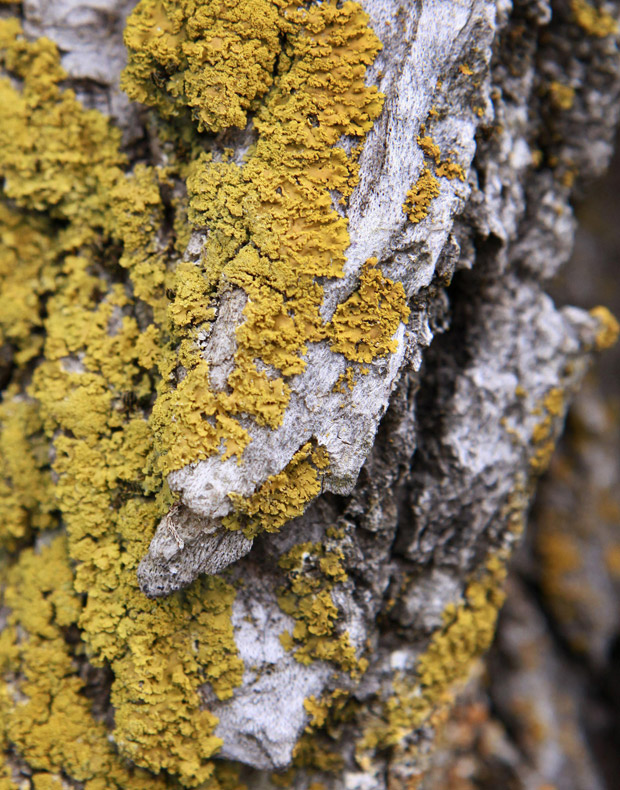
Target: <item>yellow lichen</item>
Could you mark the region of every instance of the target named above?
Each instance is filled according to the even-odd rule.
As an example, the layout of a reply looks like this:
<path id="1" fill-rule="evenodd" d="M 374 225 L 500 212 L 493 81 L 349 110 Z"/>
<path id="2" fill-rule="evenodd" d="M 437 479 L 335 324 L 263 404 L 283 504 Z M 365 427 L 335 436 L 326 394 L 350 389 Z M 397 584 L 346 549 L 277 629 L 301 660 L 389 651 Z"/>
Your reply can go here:
<path id="1" fill-rule="evenodd" d="M 91 237 L 95 227 L 103 222 L 100 206 L 103 188 L 100 176 L 125 162 L 118 150 L 120 134 L 100 112 L 84 110 L 71 90 L 60 90 L 59 83 L 66 75 L 60 66 L 56 45 L 44 38 L 32 43 L 21 39 L 17 19 L 0 20 L 0 65 L 23 81 L 22 90 L 16 91 L 8 77 L 0 77 L 0 103 L 3 108 L 3 118 L 0 127 L 0 171 L 4 178 L 4 192 L 20 207 L 48 212 L 50 216 L 82 221 L 81 233 Z"/>
<path id="2" fill-rule="evenodd" d="M 414 678 L 402 675 L 394 681 L 392 695 L 384 702 L 382 715 L 371 720 L 357 746 L 357 756 L 361 765 L 368 764 L 367 751 L 379 748 L 395 747 L 416 729 L 433 721 L 452 701 L 457 687 L 467 679 L 477 658 L 487 650 L 493 639 L 498 611 L 504 599 L 502 588 L 506 573 L 504 560 L 497 556 L 491 556 L 482 570 L 467 586 L 462 602 L 448 605 L 444 611 L 442 627 L 435 632 L 427 648 L 418 659 Z"/>
<path id="3" fill-rule="evenodd" d="M 343 557 L 339 549 L 327 548 L 321 543 L 307 543 L 297 544 L 279 559 L 279 565 L 287 574 L 287 584 L 278 591 L 278 603 L 281 609 L 296 620 L 292 634 L 286 631 L 281 634 L 280 641 L 287 650 L 294 650 L 296 660 L 306 665 L 316 660 L 332 661 L 357 678 L 367 669 L 367 660 L 363 658 L 358 659 L 347 632 L 337 634 L 338 610 L 333 601 L 331 594 L 334 584 L 345 582 L 347 577 L 342 564 Z"/>
<path id="4" fill-rule="evenodd" d="M 321 484 L 320 472 L 328 466 L 328 456 L 325 450 L 319 447 L 313 448 L 312 443 L 306 443 L 294 456 L 282 472 L 272 476 L 251 496 L 246 498 L 232 493 L 228 495 L 236 509 L 234 514 L 224 518 L 223 525 L 232 530 L 242 529 L 246 537 L 253 538 L 261 531 L 276 532 L 287 522 L 303 513 L 306 504 L 320 494 Z"/>
<path id="5" fill-rule="evenodd" d="M 312 735 L 304 734 L 298 741 L 293 751 L 293 761 L 295 767 L 315 770 L 328 773 L 334 773 L 342 770 L 344 762 L 343 756 L 338 752 L 333 751 L 317 741 Z"/>
<path id="6" fill-rule="evenodd" d="M 349 360 L 360 362 L 370 362 L 375 358 L 384 356 L 395 351 L 397 347 L 397 341 L 392 338 L 400 324 L 407 322 L 410 311 L 407 305 L 405 292 L 401 283 L 392 281 L 384 276 L 377 267 L 377 258 L 371 258 L 363 266 L 358 289 L 344 302 L 337 307 L 331 322 L 331 348 L 341 353 Z"/>
<path id="7" fill-rule="evenodd" d="M 444 177 L 450 179 L 458 178 L 464 182 L 466 178 L 465 171 L 461 166 L 449 159 L 442 161 L 440 148 L 430 135 L 426 134 L 426 129 L 423 125 L 417 139 L 418 144 L 422 150 L 428 163 L 422 170 L 416 182 L 407 193 L 402 209 L 412 223 L 417 224 L 428 216 L 430 206 L 432 202 L 440 193 L 440 184 L 436 177 Z"/>
<path id="8" fill-rule="evenodd" d="M 415 184 L 407 193 L 405 202 L 403 205 L 403 210 L 412 223 L 418 223 L 428 216 L 428 213 L 432 200 L 440 194 L 440 190 L 439 183 L 433 175 L 428 167 L 425 167 Z"/>
<path id="9" fill-rule="evenodd" d="M 585 0 L 571 0 L 571 9 L 576 22 L 588 34 L 601 38 L 618 33 L 618 22 L 611 14 L 606 11 L 597 8 Z"/>
<path id="10" fill-rule="evenodd" d="M 22 540 L 30 538 L 33 530 L 49 529 L 58 525 L 54 512 L 56 508 L 52 478 L 48 458 L 48 447 L 37 405 L 33 400 L 8 391 L 0 403 L 0 545 L 14 551 Z"/>
<path id="11" fill-rule="evenodd" d="M 19 691 L 20 703 L 7 704 L 3 717 L 6 740 L 38 775 L 41 788 L 60 774 L 93 788 L 102 787 L 101 782 L 106 781 L 105 787 L 141 790 L 164 787 L 165 781 L 143 771 L 129 769 L 119 757 L 109 738 L 106 725 L 93 719 L 90 702 L 83 692 L 85 684 L 75 669 L 76 657 L 66 636 L 68 629 L 75 628 L 81 611 L 80 597 L 74 591 L 66 541 L 62 536 L 37 553 L 29 549 L 22 552 L 18 561 L 7 574 L 4 602 L 10 609 L 9 622 L 0 639 L 1 657 L 8 661 L 8 669 Z"/>
<path id="12" fill-rule="evenodd" d="M 257 108 L 257 102 L 273 84 L 274 65 L 281 50 L 277 5 L 269 0 L 219 0 L 197 4 L 188 0 L 141 0 L 132 14 L 125 33 L 125 42 L 132 55 L 120 85 L 132 99 L 155 107 L 164 117 L 176 116 L 197 122 L 199 130 L 218 131 L 231 126 L 244 128 L 248 112 Z"/>
<path id="13" fill-rule="evenodd" d="M 202 265 L 204 279 L 212 288 L 221 280 L 244 291 L 247 297 L 242 322 L 236 332 L 235 369 L 228 379 L 228 392 L 212 394 L 210 407 L 217 424 L 210 430 L 191 414 L 201 409 L 196 394 L 209 386 L 207 373 L 197 347 L 180 360 L 185 370 L 179 384 L 162 393 L 154 412 L 154 430 L 166 472 L 217 452 L 223 441 L 226 455 L 242 453 L 244 443 L 235 415 L 248 415 L 273 429 L 280 424 L 290 396 L 285 377 L 304 371 L 307 345 L 331 336 L 333 328 L 320 317 L 324 289 L 317 278 L 340 277 L 349 240 L 345 220 L 332 209 L 330 192 L 349 194 L 352 162 L 360 151 L 349 156 L 336 144 L 344 134 L 363 138 L 381 109 L 382 97 L 364 82 L 365 69 L 379 50 L 379 42 L 367 26 L 367 17 L 355 3 L 313 5 L 303 10 L 283 0 L 273 1 L 277 14 L 270 16 L 275 37 L 286 37 L 286 54 L 280 58 L 280 69 L 263 103 L 257 107 L 253 126 L 259 136 L 242 165 L 229 161 L 214 161 L 210 154 L 201 155 L 187 167 L 188 217 L 195 227 L 209 229 Z M 168 4 L 142 2 L 128 26 L 142 40 L 144 26 L 154 25 L 154 7 L 170 17 Z M 142 53 L 134 51 L 129 32 L 130 60 L 125 80 L 144 87 Z M 182 4 L 179 26 L 163 35 L 185 35 L 190 4 Z M 165 86 L 153 92 L 150 86 L 141 99 L 160 107 Z M 236 75 L 224 58 L 217 68 L 230 69 L 226 78 L 233 92 Z M 278 373 L 274 377 L 257 368 L 257 359 Z M 174 98 L 179 105 L 190 100 L 181 90 Z M 388 328 L 377 327 L 378 334 L 394 333 L 391 323 Z M 383 355 L 386 343 L 378 343 L 375 355 Z M 221 418 L 228 414 L 227 428 Z M 225 431 L 233 432 L 230 442 Z"/>
<path id="14" fill-rule="evenodd" d="M 229 767 L 211 760 L 220 743 L 213 733 L 216 720 L 204 706 L 202 688 L 208 683 L 220 700 L 230 696 L 243 677 L 230 619 L 235 592 L 222 578 L 209 577 L 165 601 L 152 602 L 139 592 L 135 573 L 156 525 L 174 501 L 163 480 L 166 472 L 214 453 L 240 458 L 250 437 L 237 418 L 248 415 L 260 425 L 278 426 L 289 399 L 286 377 L 304 369 L 307 344 L 333 335 L 320 315 L 323 277 L 341 277 L 348 240 L 345 220 L 332 209 L 330 191 L 350 195 L 362 141 L 381 109 L 382 97 L 365 83 L 366 70 L 380 46 L 359 6 L 350 2 L 299 7 L 284 0 L 212 3 L 142 1 L 128 21 L 129 63 L 123 79 L 126 90 L 172 120 L 153 123 L 165 152 L 166 166 L 129 165 L 119 150 L 120 134 L 100 113 L 85 109 L 62 83 L 65 78 L 54 43 L 25 41 L 16 20 L 0 20 L 1 87 L 0 172 L 4 184 L 0 209 L 0 345 L 11 351 L 12 375 L 0 409 L 1 538 L 14 555 L 4 591 L 10 626 L 0 635 L 0 661 L 7 684 L 0 693 L 2 747 L 31 766 L 34 787 L 57 787 L 59 776 L 93 790 L 112 788 L 200 787 L 217 790 L 240 787 Z M 296 644 L 300 660 L 331 658 L 353 673 L 362 668 L 346 635 L 335 635 L 336 610 L 328 590 L 344 576 L 337 558 L 324 551 L 316 567 L 324 582 L 303 604 L 300 620 L 311 640 Z M 318 490 L 327 456 L 315 446 L 286 469 L 289 500 L 277 499 L 272 480 L 237 508 L 246 529 L 270 528 L 297 513 Z M 236 339 L 235 365 L 223 391 L 213 391 L 199 341 L 210 330 L 218 289 L 242 288 L 248 301 Z M 185 122 L 210 132 L 245 124 L 250 112 L 258 136 L 242 165 L 204 153 L 204 139 Z M 81 667 L 99 668 L 110 681 L 109 702 L 115 713 L 113 728 L 95 719 L 79 673 Z M 67 534 L 39 550 L 18 550 L 39 531 L 59 525 L 58 513 Z M 199 262 L 182 258 L 192 230 L 209 228 L 204 254 Z M 389 309 L 376 353 L 383 354 L 396 327 Z M 336 145 L 342 136 L 356 136 L 359 142 L 351 156 Z M 380 276 L 375 285 L 391 289 Z"/>
<path id="15" fill-rule="evenodd" d="M 333 393 L 339 393 L 344 394 L 346 390 L 345 391 L 345 386 L 349 391 L 353 391 L 355 384 L 355 370 L 350 365 L 338 378 L 332 389 Z"/>
<path id="16" fill-rule="evenodd" d="M 462 181 L 466 181 L 466 175 L 464 169 L 457 163 L 449 159 L 440 163 L 436 169 L 436 175 L 439 177 L 444 177 L 450 179 L 455 179 L 457 178 Z"/>
<path id="17" fill-rule="evenodd" d="M 563 84 L 557 81 L 552 81 L 549 86 L 549 95 L 552 106 L 556 109 L 565 111 L 569 110 L 573 107 L 575 96 L 575 89 L 571 86 Z"/>
<path id="18" fill-rule="evenodd" d="M 543 419 L 536 424 L 532 432 L 532 441 L 535 451 L 530 460 L 530 467 L 535 474 L 542 474 L 548 467 L 555 449 L 555 441 L 553 437 L 554 419 L 559 417 L 564 413 L 566 405 L 566 394 L 561 388 L 552 388 L 545 396 L 539 406 L 533 412 L 543 415 Z"/>
<path id="19" fill-rule="evenodd" d="M 422 134 L 423 135 L 418 135 L 417 140 L 418 144 L 424 153 L 426 157 L 432 159 L 436 165 L 439 165 L 441 156 L 440 149 L 439 147 L 430 136 Z"/>
<path id="20" fill-rule="evenodd" d="M 620 324 L 610 311 L 605 306 L 597 306 L 590 311 L 590 314 L 599 321 L 600 329 L 596 336 L 595 342 L 597 350 L 601 351 L 612 347 L 617 342 L 620 335 Z"/>

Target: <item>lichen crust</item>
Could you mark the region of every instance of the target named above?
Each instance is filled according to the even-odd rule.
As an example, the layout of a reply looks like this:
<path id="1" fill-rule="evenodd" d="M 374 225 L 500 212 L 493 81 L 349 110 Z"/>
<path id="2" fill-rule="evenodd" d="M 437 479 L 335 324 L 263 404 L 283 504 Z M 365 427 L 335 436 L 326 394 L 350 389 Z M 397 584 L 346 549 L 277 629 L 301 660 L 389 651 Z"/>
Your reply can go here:
<path id="1" fill-rule="evenodd" d="M 382 97 L 364 78 L 380 45 L 357 3 L 296 5 L 283 0 L 236 2 L 141 0 L 127 23 L 129 63 L 122 81 L 126 91 L 158 112 L 151 131 L 164 154 L 157 165 L 131 164 L 121 148 L 121 133 L 101 113 L 85 108 L 67 87 L 57 48 L 50 40 L 27 41 L 16 19 L 0 19 L 0 179 L 0 351 L 11 359 L 0 405 L 0 539 L 6 554 L 2 595 L 9 622 L 0 639 L 3 766 L 0 782 L 12 789 L 14 772 L 27 765 L 36 787 L 61 787 L 66 780 L 88 788 L 197 787 L 219 790 L 240 786 L 228 765 L 212 761 L 221 743 L 214 733 L 217 720 L 205 707 L 205 690 L 222 700 L 231 696 L 243 677 L 230 618 L 236 588 L 221 576 L 208 576 L 166 600 L 150 601 L 140 590 L 135 573 L 159 521 L 180 503 L 165 477 L 210 456 L 240 466 L 259 429 L 274 432 L 292 400 L 292 380 L 304 372 L 310 347 L 323 345 L 340 366 L 364 377 L 367 363 L 389 358 L 408 313 L 403 289 L 370 260 L 332 321 L 320 316 L 323 281 L 341 277 L 348 240 L 346 220 L 332 207 L 330 191 L 348 199 L 356 182 L 360 145 L 381 110 Z M 227 516 L 220 526 L 234 534 L 278 529 L 318 494 L 331 460 L 324 446 L 310 435 L 301 441 L 278 470 L 270 469 L 246 491 L 226 490 Z M 244 302 L 233 332 L 232 364 L 220 378 L 206 346 L 217 334 L 224 303 L 236 293 Z M 250 124 L 255 134 L 243 161 L 232 159 L 212 136 Z M 353 673 L 359 664 L 343 639 L 329 636 L 335 607 L 324 590 L 331 658 Z M 92 698 L 95 686 L 114 712 L 114 722 L 105 721 Z M 344 135 L 358 139 L 351 154 L 337 143 Z"/>

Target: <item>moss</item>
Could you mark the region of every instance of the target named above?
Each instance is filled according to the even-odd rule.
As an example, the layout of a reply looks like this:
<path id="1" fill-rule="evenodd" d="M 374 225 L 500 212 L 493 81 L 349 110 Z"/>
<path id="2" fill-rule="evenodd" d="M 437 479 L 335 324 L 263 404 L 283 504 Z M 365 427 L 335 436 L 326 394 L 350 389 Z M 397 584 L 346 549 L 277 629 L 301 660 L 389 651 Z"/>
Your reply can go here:
<path id="1" fill-rule="evenodd" d="M 418 659 L 414 677 L 398 675 L 393 684 L 393 694 L 384 702 L 381 716 L 371 720 L 357 746 L 358 760 L 362 766 L 369 765 L 368 752 L 397 746 L 415 730 L 423 726 L 432 726 L 434 721 L 441 719 L 441 713 L 452 701 L 456 688 L 468 678 L 476 659 L 487 650 L 493 639 L 498 611 L 504 599 L 502 588 L 506 574 L 504 560 L 498 556 L 492 555 L 480 573 L 469 582 L 461 602 L 448 605 L 443 614 L 443 625 L 433 635 L 428 646 Z"/>
<path id="2" fill-rule="evenodd" d="M 585 0 L 571 0 L 571 8 L 575 21 L 584 31 L 590 35 L 603 38 L 607 36 L 616 34 L 618 31 L 618 22 L 612 15 L 605 11 L 597 8 Z"/>

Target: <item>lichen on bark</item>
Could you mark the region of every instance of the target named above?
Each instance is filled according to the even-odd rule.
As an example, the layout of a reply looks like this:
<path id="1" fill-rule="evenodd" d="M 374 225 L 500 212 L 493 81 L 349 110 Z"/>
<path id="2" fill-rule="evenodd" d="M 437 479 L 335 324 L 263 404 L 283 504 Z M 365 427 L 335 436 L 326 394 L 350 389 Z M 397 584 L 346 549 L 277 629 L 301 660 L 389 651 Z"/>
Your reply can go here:
<path id="1" fill-rule="evenodd" d="M 608 310 L 557 309 L 543 288 L 566 255 L 571 228 L 570 189 L 596 149 L 603 161 L 617 110 L 584 117 L 618 92 L 617 28 L 608 12 L 581 1 L 551 13 L 546 3 L 502 6 L 479 0 L 457 6 L 433 0 L 402 7 L 390 1 L 292 3 L 285 0 L 140 0 L 124 28 L 129 60 L 120 83 L 141 109 L 111 102 L 115 88 L 102 88 L 67 48 L 72 21 L 33 2 L 0 15 L 0 227 L 0 536 L 5 624 L 0 635 L 2 788 L 16 788 L 27 774 L 33 787 L 193 787 L 215 790 L 267 787 L 391 790 L 425 781 L 430 747 L 494 633 L 506 563 L 520 535 L 536 477 L 547 467 L 568 406 L 593 353 L 612 344 L 618 327 Z M 552 529 L 539 543 L 542 558 L 574 560 L 574 551 L 555 552 Z M 63 34 L 63 48 L 34 34 L 38 25 Z M 107 99 L 119 126 L 97 110 Z M 110 3 L 116 21 L 131 3 Z M 589 126 L 583 141 L 568 133 Z"/>

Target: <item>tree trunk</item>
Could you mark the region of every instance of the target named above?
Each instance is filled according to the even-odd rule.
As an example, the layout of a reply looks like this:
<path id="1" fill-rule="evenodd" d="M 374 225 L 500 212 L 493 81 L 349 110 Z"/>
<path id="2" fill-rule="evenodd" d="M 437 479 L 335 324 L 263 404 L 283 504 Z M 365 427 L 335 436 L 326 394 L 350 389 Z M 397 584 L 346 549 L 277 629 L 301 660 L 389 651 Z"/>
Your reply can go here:
<path id="1" fill-rule="evenodd" d="M 27 0 L 0 6 L 2 237 L 0 252 L 0 517 L 4 601 L 0 656 L 6 681 L 0 704 L 5 762 L 0 789 L 168 787 L 363 790 L 499 788 L 591 790 L 613 786 L 613 663 L 618 657 L 618 428 L 612 386 L 591 376 L 578 398 L 560 453 L 551 456 L 595 353 L 614 344 L 619 326 L 603 303 L 614 272 L 578 253 L 558 281 L 574 247 L 573 198 L 608 166 L 620 107 L 617 3 L 445 0 L 289 4 L 286 0 L 210 1 L 134 0 Z M 536 482 L 550 464 L 523 540 Z"/>

